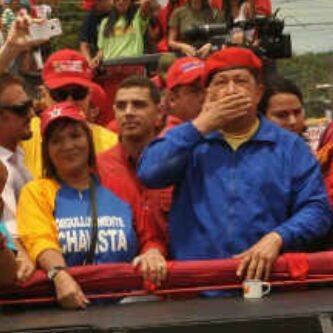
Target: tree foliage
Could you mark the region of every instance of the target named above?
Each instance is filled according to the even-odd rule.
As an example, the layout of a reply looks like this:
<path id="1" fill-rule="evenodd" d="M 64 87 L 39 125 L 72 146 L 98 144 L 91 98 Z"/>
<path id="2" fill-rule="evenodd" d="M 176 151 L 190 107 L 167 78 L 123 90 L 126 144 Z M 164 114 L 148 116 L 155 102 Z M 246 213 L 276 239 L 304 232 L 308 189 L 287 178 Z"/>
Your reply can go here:
<path id="1" fill-rule="evenodd" d="M 333 52 L 329 53 L 315 54 L 313 53 L 304 55 L 291 58 L 292 59 L 280 60 L 278 62 L 278 69 L 279 73 L 295 81 L 302 90 L 307 108 L 306 108 L 308 116 L 313 116 L 317 117 L 323 115 L 323 110 L 332 107 L 330 100 L 333 100 Z M 325 83 L 326 87 L 319 89 L 317 85 L 324 85 Z M 328 86 L 332 84 L 332 88 Z"/>

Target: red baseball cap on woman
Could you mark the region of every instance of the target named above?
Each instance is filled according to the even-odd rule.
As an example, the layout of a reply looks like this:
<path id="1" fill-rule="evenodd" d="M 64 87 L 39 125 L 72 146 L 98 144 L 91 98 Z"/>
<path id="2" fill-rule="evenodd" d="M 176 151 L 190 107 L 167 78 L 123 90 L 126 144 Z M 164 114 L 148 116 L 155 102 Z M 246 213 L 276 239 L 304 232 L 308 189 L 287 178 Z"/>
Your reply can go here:
<path id="1" fill-rule="evenodd" d="M 69 101 L 61 102 L 53 105 L 45 110 L 41 113 L 41 130 L 42 136 L 44 136 L 48 128 L 53 122 L 57 120 L 66 118 L 82 122 L 86 122 L 86 118 L 84 113 L 82 109 L 77 105 Z"/>

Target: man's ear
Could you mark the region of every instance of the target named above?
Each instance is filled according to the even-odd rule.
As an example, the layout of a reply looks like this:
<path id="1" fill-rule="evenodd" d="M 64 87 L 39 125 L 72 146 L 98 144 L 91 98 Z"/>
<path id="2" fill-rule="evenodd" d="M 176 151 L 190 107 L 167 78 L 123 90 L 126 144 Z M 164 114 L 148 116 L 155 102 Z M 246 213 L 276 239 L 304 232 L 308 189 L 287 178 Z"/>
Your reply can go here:
<path id="1" fill-rule="evenodd" d="M 169 90 L 166 94 L 165 99 L 165 103 L 170 110 L 174 110 L 174 109 L 176 106 L 176 92 L 170 91 Z"/>
<path id="2" fill-rule="evenodd" d="M 261 83 L 257 83 L 256 92 L 256 98 L 255 102 L 257 106 L 260 102 L 262 98 L 264 92 L 264 88 L 265 89 L 263 84 Z"/>
<path id="3" fill-rule="evenodd" d="M 89 108 L 86 117 L 87 115 L 87 120 L 90 122 L 95 123 L 97 119 L 100 114 L 100 110 L 99 107 L 96 107 L 92 105 L 91 104 L 90 108 Z"/>
<path id="4" fill-rule="evenodd" d="M 158 132 L 165 126 L 166 120 L 167 115 L 165 105 L 164 103 L 160 103 L 157 107 L 157 113 L 155 123 L 156 128 Z"/>

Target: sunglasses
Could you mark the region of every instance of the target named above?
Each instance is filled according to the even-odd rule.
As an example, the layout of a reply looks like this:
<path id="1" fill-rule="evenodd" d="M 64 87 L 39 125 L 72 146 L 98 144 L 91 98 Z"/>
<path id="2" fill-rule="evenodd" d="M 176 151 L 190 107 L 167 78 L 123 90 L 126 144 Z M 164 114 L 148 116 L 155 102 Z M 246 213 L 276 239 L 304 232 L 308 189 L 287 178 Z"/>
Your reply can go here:
<path id="1" fill-rule="evenodd" d="M 8 105 L 0 103 L 0 109 L 7 110 L 16 114 L 16 115 L 24 117 L 27 116 L 32 109 L 33 107 L 33 101 L 29 99 L 19 104 Z"/>
<path id="2" fill-rule="evenodd" d="M 49 93 L 51 97 L 54 101 L 59 102 L 66 101 L 70 95 L 74 101 L 78 101 L 83 99 L 86 98 L 89 92 L 89 89 L 85 87 L 79 86 L 75 86 L 71 87 L 67 87 L 49 90 Z"/>

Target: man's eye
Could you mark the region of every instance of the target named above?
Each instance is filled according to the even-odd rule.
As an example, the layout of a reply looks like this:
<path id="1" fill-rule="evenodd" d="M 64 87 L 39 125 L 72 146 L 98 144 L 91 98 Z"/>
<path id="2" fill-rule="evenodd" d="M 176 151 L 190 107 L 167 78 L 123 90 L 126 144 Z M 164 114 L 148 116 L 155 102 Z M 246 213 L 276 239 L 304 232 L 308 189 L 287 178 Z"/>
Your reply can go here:
<path id="1" fill-rule="evenodd" d="M 122 110 L 124 110 L 126 108 L 127 104 L 126 102 L 116 102 L 115 105 L 116 108 Z"/>
<path id="2" fill-rule="evenodd" d="M 276 116 L 278 118 L 284 119 L 288 118 L 289 114 L 288 116 L 288 113 L 277 113 Z"/>
<path id="3" fill-rule="evenodd" d="M 139 109 L 145 108 L 147 104 L 146 103 L 145 101 L 134 100 L 132 103 L 133 103 L 133 107 Z"/>

